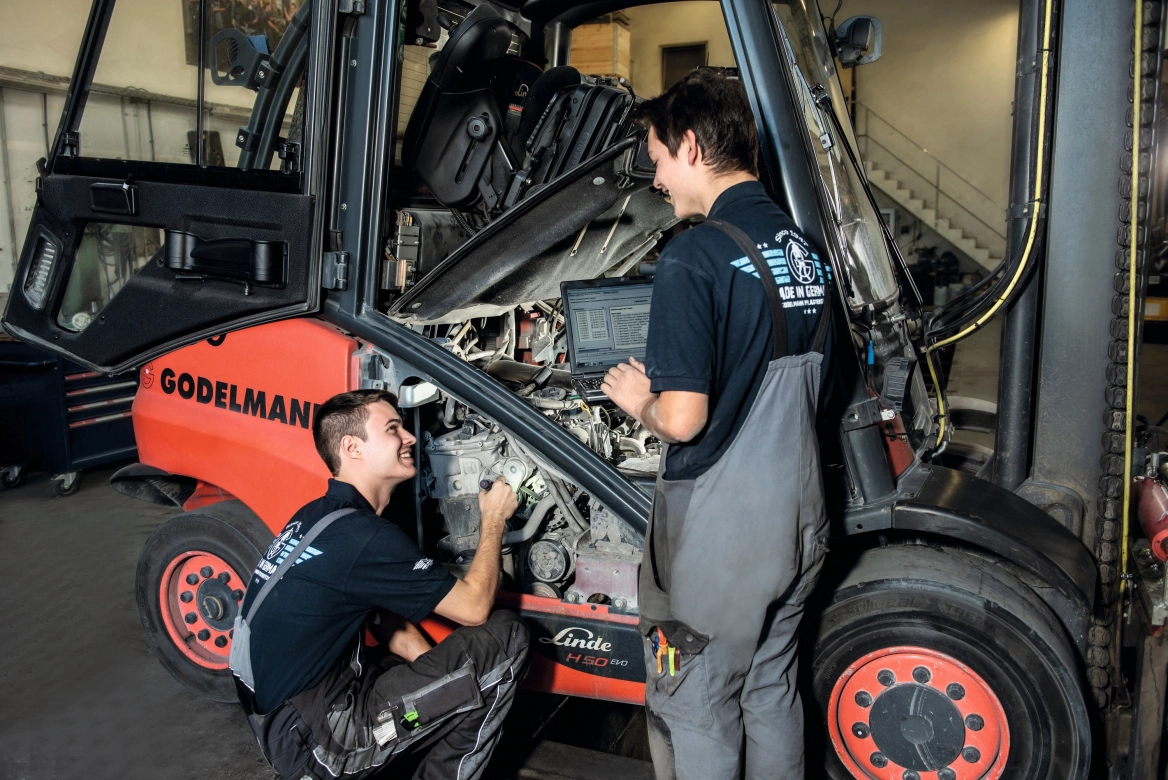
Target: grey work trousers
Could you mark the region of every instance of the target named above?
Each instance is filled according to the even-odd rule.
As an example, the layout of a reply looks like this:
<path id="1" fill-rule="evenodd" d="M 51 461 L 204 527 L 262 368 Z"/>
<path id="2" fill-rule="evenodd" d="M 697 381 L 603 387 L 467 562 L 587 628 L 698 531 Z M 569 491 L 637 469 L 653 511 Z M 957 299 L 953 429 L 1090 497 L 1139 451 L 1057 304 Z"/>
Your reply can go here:
<path id="1" fill-rule="evenodd" d="M 644 642 L 648 677 L 646 695 L 649 742 L 657 780 L 716 780 L 798 778 L 804 775 L 803 709 L 797 686 L 799 627 L 807 597 L 814 590 L 823 561 L 825 549 L 818 541 L 809 561 L 788 595 L 770 605 L 758 644 L 714 639 L 696 656 L 682 658 L 676 674 L 671 678 L 666 667 L 659 676 L 650 641 Z"/>

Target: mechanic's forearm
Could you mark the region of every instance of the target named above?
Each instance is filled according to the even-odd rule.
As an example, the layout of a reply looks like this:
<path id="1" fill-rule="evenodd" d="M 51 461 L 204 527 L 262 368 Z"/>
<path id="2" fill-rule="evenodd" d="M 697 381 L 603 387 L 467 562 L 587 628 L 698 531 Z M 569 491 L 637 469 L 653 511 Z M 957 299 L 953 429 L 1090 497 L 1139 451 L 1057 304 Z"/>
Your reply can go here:
<path id="1" fill-rule="evenodd" d="M 674 438 L 667 433 L 666 427 L 659 417 L 661 410 L 661 395 L 654 393 L 643 404 L 635 417 L 658 440 L 668 444 L 675 444 L 680 443 L 680 439 Z"/>
<path id="2" fill-rule="evenodd" d="M 389 651 L 411 663 L 419 657 L 433 647 L 426 638 L 414 624 L 408 621 L 403 621 L 403 625 L 393 633 L 388 644 Z"/>
<path id="3" fill-rule="evenodd" d="M 494 603 L 496 592 L 498 587 L 501 561 L 501 531 L 488 530 L 484 528 L 472 563 L 463 581 L 473 590 L 482 621 L 486 620 Z"/>

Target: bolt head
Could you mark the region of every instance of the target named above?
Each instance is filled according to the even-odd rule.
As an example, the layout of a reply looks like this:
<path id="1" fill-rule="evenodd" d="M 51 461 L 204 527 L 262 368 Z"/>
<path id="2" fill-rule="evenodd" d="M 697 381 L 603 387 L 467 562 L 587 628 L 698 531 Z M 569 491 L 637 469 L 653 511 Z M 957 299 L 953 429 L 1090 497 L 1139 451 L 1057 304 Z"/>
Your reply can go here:
<path id="1" fill-rule="evenodd" d="M 229 582 L 231 578 L 230 572 L 225 571 L 218 574 L 217 577 L 218 580 L 225 584 Z"/>
<path id="2" fill-rule="evenodd" d="M 197 584 L 199 580 L 199 576 L 195 573 L 187 574 L 186 581 L 189 585 L 193 585 Z"/>
<path id="3" fill-rule="evenodd" d="M 226 646 L 228 641 L 227 638 L 222 635 L 220 635 L 215 638 L 214 643 L 217 647 L 222 648 Z"/>
<path id="4" fill-rule="evenodd" d="M 213 569 L 209 566 L 205 566 L 200 569 L 200 575 L 204 578 L 210 578 L 213 573 Z"/>
<path id="5" fill-rule="evenodd" d="M 197 638 L 201 641 L 207 641 L 210 637 L 210 631 L 207 629 L 202 629 L 197 633 Z"/>
<path id="6" fill-rule="evenodd" d="M 968 746 L 962 749 L 961 755 L 964 760 L 969 763 L 975 763 L 979 761 L 981 757 L 980 751 L 975 747 Z"/>
<path id="7" fill-rule="evenodd" d="M 186 603 L 190 603 L 193 599 L 193 593 L 190 591 L 185 591 L 180 594 L 179 598 L 181 602 Z"/>
<path id="8" fill-rule="evenodd" d="M 244 590 L 236 589 L 232 591 L 232 598 L 238 602 L 242 601 L 244 597 Z"/>
<path id="9" fill-rule="evenodd" d="M 964 698 L 966 693 L 964 687 L 958 683 L 950 683 L 946 688 L 946 693 L 949 698 L 955 701 L 958 701 Z"/>
<path id="10" fill-rule="evenodd" d="M 194 624 L 198 619 L 198 615 L 194 612 L 189 612 L 184 615 L 184 621 L 189 624 Z"/>
<path id="11" fill-rule="evenodd" d="M 851 730 L 854 736 L 860 739 L 864 739 L 868 737 L 870 732 L 869 727 L 866 723 L 860 722 L 855 722 L 852 727 Z"/>
<path id="12" fill-rule="evenodd" d="M 890 670 L 885 669 L 878 672 L 877 679 L 880 684 L 886 687 L 893 685 L 896 681 L 895 674 Z"/>
<path id="13" fill-rule="evenodd" d="M 938 771 L 937 776 L 938 780 L 956 780 L 957 776 L 955 771 L 949 767 L 944 767 Z"/>
<path id="14" fill-rule="evenodd" d="M 980 731 L 984 726 L 984 720 L 980 715 L 974 714 L 970 714 L 965 719 L 965 725 L 972 731 Z"/>
<path id="15" fill-rule="evenodd" d="M 857 705 L 863 708 L 867 708 L 871 706 L 873 702 L 872 696 L 866 691 L 858 691 L 855 695 L 854 699 Z"/>
<path id="16" fill-rule="evenodd" d="M 884 768 L 888 763 L 887 757 L 881 752 L 877 751 L 872 753 L 869 759 L 872 765 L 877 768 Z"/>
<path id="17" fill-rule="evenodd" d="M 930 681 L 932 676 L 930 670 L 923 666 L 916 666 L 912 672 L 912 676 L 915 681 L 921 684 L 926 684 Z"/>
<path id="18" fill-rule="evenodd" d="M 920 780 L 920 776 L 918 772 L 912 769 L 907 769 L 903 771 L 902 776 L 903 780 Z"/>

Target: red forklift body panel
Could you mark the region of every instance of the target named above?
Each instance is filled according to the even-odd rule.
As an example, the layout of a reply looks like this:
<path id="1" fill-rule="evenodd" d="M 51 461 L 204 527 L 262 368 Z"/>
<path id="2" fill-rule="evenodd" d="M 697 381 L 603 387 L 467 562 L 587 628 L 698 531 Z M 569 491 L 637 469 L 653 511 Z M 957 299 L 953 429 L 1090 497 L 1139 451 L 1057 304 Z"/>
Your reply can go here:
<path id="1" fill-rule="evenodd" d="M 331 396 L 351 389 L 351 357 L 358 343 L 317 319 L 292 319 L 232 332 L 176 350 L 143 366 L 140 386 L 132 409 L 141 462 L 171 473 L 193 477 L 221 488 L 245 502 L 275 534 L 301 506 L 325 492 L 329 473 L 315 450 L 311 430 L 313 411 Z"/>

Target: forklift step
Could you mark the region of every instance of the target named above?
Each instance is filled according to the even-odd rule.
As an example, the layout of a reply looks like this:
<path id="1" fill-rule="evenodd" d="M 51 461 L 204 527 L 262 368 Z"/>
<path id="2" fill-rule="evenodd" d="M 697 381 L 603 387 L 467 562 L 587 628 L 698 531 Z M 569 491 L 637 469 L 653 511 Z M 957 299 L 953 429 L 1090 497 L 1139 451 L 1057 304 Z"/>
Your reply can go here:
<path id="1" fill-rule="evenodd" d="M 535 746 L 532 752 L 520 767 L 516 775 L 516 780 L 653 780 L 654 775 L 651 763 L 630 758 L 549 741 L 542 741 Z"/>

